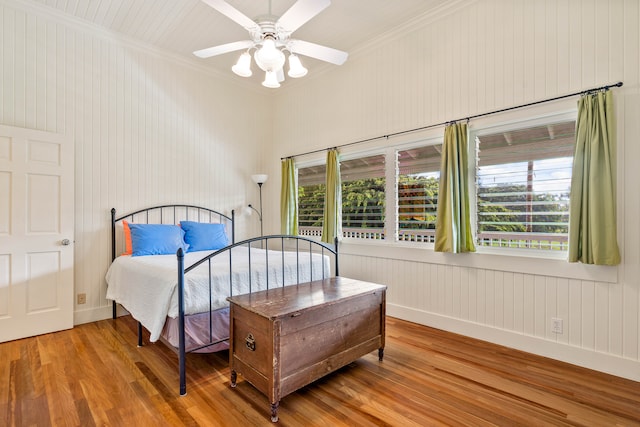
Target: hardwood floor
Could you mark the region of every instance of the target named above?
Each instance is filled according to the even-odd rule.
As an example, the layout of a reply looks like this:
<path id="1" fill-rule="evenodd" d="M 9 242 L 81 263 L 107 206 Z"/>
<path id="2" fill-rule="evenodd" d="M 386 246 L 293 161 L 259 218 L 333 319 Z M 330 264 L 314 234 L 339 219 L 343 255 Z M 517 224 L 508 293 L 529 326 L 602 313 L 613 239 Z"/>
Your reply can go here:
<path id="1" fill-rule="evenodd" d="M 619 378 L 487 343 L 387 317 L 387 338 L 384 361 L 379 363 L 376 351 L 282 399 L 279 411 L 279 426 L 419 426 L 464 425 L 470 426 L 565 425 L 604 426 L 612 425 L 640 425 L 640 383 Z M 137 426 L 267 426 L 271 425 L 267 399 L 239 376 L 237 389 L 229 388 L 228 352 L 209 355 L 189 354 L 187 362 L 187 396 L 178 396 L 177 356 L 161 343 L 136 347 L 136 324 L 129 316 L 78 326 L 71 330 L 0 344 L 0 426 Z"/>

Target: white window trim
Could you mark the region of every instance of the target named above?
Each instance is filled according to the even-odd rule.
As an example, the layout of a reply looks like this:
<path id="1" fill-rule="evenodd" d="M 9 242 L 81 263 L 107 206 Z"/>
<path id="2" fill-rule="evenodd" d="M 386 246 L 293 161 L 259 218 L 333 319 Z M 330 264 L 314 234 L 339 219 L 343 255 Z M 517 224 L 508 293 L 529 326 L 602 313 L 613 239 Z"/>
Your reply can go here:
<path id="1" fill-rule="evenodd" d="M 481 137 L 485 135 L 511 131 L 526 128 L 577 120 L 577 110 L 573 110 L 547 114 L 532 118 L 517 120 L 512 120 L 488 126 L 479 126 L 475 129 L 470 126 L 468 137 L 469 151 L 468 174 L 469 194 L 471 217 L 471 224 L 473 232 L 474 244 L 477 240 L 477 216 L 476 171 L 477 153 L 475 147 L 475 143 L 476 137 Z M 476 253 L 481 254 L 489 254 L 509 256 L 520 256 L 528 258 L 549 259 L 563 260 L 567 258 L 567 251 L 518 248 L 503 248 L 480 246 L 476 245 Z"/>

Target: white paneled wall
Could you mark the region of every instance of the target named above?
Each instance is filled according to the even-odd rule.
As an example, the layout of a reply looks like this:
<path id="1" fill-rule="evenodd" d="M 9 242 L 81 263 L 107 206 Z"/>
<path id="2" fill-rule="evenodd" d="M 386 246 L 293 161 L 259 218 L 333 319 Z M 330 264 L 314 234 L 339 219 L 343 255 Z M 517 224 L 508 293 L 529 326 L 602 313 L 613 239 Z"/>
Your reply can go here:
<path id="1" fill-rule="evenodd" d="M 234 83 L 228 77 L 207 73 L 197 65 L 170 56 L 74 20 L 50 16 L 25 2 L 25 10 L 0 3 L 0 60 L 2 64 L 0 91 L 0 123 L 64 134 L 75 140 L 76 185 L 75 220 L 75 293 L 87 293 L 87 305 L 76 305 L 76 323 L 108 317 L 110 302 L 105 299 L 106 286 L 104 275 L 110 261 L 110 208 L 115 207 L 119 213 L 163 203 L 184 203 L 208 206 L 227 213 L 257 198 L 257 191 L 249 176 L 260 168 L 265 147 L 256 143 L 271 138 L 272 121 L 269 98 Z M 247 235 L 257 224 L 240 219 L 237 232 Z"/>
<path id="2" fill-rule="evenodd" d="M 620 81 L 625 85 L 615 91 L 618 128 L 618 180 L 619 240 L 624 261 L 618 268 L 593 269 L 551 260 L 482 254 L 460 255 L 445 258 L 434 255 L 431 249 L 403 248 L 400 244 L 368 245 L 345 241 L 342 245 L 341 274 L 388 284 L 388 313 L 409 320 L 501 343 L 640 381 L 640 194 L 637 188 L 640 176 L 637 160 L 640 156 L 640 32 L 640 3 L 636 0 L 480 0 L 454 2 L 432 15 L 418 18 L 401 31 L 383 35 L 366 49 L 352 53 L 346 64 L 279 91 L 276 98 L 275 135 L 279 155 L 286 156 L 384 135 L 567 94 Z M 470 122 L 471 127 L 540 114 L 541 109 L 527 108 Z M 578 97 L 568 102 L 545 104 L 544 112 L 574 108 Z M 551 333 L 551 318 L 563 318 L 563 334 Z M 325 155 L 299 156 L 296 161 L 308 161 Z"/>

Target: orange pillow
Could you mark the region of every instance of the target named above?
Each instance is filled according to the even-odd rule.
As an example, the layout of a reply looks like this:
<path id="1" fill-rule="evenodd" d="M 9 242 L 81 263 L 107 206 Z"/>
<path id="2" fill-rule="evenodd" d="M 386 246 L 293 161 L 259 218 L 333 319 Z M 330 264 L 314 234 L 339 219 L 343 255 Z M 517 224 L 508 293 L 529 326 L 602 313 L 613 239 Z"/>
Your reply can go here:
<path id="1" fill-rule="evenodd" d="M 123 227 L 125 243 L 125 252 L 123 252 L 123 255 L 131 255 L 132 253 L 132 248 L 131 233 L 129 225 L 127 221 L 123 219 L 122 224 L 123 222 Z"/>

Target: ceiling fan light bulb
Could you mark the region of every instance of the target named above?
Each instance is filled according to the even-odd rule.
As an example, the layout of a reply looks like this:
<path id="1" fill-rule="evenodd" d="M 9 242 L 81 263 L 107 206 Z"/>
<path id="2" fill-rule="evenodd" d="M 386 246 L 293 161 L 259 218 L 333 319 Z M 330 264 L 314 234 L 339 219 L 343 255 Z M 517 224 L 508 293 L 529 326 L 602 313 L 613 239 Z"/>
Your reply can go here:
<path id="1" fill-rule="evenodd" d="M 294 54 L 290 54 L 289 59 L 289 68 L 288 75 L 293 78 L 298 78 L 303 77 L 307 74 L 308 70 L 302 65 L 299 57 Z"/>
<path id="2" fill-rule="evenodd" d="M 232 67 L 232 71 L 236 74 L 242 77 L 249 77 L 253 74 L 250 68 L 251 61 L 251 57 L 248 52 L 244 52 L 239 58 L 236 64 Z"/>
<path id="3" fill-rule="evenodd" d="M 265 79 L 262 83 L 262 85 L 268 88 L 278 88 L 280 87 L 280 83 L 278 81 L 277 76 L 275 71 L 266 71 L 265 74 Z"/>
<path id="4" fill-rule="evenodd" d="M 258 66 L 265 71 L 276 71 L 282 68 L 286 59 L 281 50 L 277 49 L 275 41 L 270 37 L 263 40 L 262 47 L 254 52 L 254 58 Z"/>

